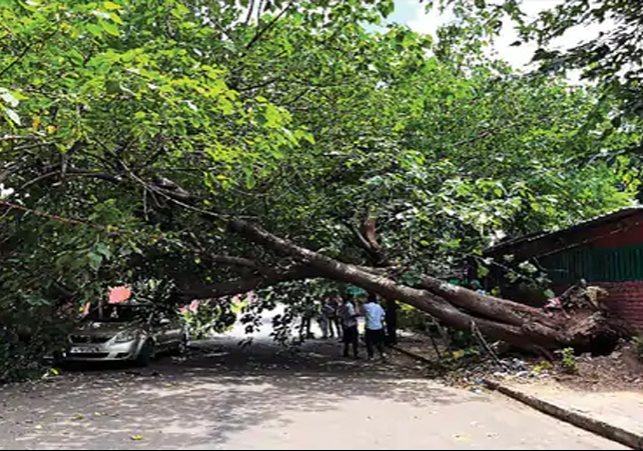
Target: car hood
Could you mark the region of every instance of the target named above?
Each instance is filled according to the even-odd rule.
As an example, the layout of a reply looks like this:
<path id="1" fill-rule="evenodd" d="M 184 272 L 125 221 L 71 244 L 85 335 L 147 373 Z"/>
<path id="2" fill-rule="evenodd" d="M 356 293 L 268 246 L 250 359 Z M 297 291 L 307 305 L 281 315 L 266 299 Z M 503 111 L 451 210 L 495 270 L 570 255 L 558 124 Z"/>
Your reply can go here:
<path id="1" fill-rule="evenodd" d="M 102 335 L 115 334 L 127 330 L 139 330 L 143 328 L 143 325 L 139 323 L 97 322 L 87 322 L 75 327 L 72 334 L 93 335 Z"/>

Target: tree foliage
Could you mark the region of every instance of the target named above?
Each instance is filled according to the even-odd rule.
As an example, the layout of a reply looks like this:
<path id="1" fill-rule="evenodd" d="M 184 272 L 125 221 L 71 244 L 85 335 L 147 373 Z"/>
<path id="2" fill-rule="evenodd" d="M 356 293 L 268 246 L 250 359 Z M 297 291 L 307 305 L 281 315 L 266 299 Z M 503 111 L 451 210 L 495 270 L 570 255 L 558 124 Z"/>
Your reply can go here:
<path id="1" fill-rule="evenodd" d="M 518 74 L 502 62 L 485 59 L 478 44 L 485 33 L 456 36 L 443 32 L 439 41 L 381 21 L 392 9 L 393 1 L 317 0 L 291 2 L 114 0 L 93 2 L 20 0 L 0 2 L 4 38 L 0 42 L 0 181 L 2 188 L 0 324 L 17 324 L 28 337 L 46 312 L 101 297 L 109 285 L 154 279 L 170 280 L 180 288 L 173 299 L 210 298 L 282 284 L 281 298 L 300 289 L 300 280 L 319 275 L 306 268 L 299 257 L 285 257 L 229 231 L 231 221 L 242 219 L 258 224 L 296 243 L 346 262 L 363 265 L 392 264 L 402 267 L 409 283 L 421 273 L 435 274 L 497 238 L 559 226 L 630 203 L 638 186 L 627 156 L 608 161 L 591 157 L 620 150 L 636 141 L 638 134 L 611 125 L 608 106 L 595 89 L 568 86 L 562 78 Z M 459 43 L 467 58 L 445 51 L 448 41 Z M 367 24 L 381 24 L 381 31 L 371 31 Z"/>
<path id="2" fill-rule="evenodd" d="M 571 70 L 579 73 L 582 81 L 596 86 L 600 102 L 596 113 L 587 118 L 592 121 L 603 118 L 607 108 L 612 123 L 602 133 L 607 136 L 617 130 L 621 133 L 631 133 L 636 136 L 614 154 L 602 153 L 600 158 L 614 158 L 614 155 L 628 154 L 639 160 L 641 144 L 639 138 L 643 108 L 640 100 L 643 71 L 642 61 L 643 51 L 640 44 L 639 34 L 643 24 L 643 7 L 640 3 L 617 0 L 565 0 L 544 8 L 534 17 L 527 16 L 522 9 L 522 5 L 517 0 L 504 0 L 497 2 L 473 0 L 430 1 L 428 7 L 452 8 L 459 20 L 444 29 L 445 43 L 459 42 L 463 34 L 475 42 L 480 42 L 479 36 L 483 36 L 483 41 L 487 44 L 493 41 L 507 23 L 514 27 L 520 38 L 511 45 L 519 47 L 526 43 L 534 43 L 538 46 L 532 61 L 538 64 L 540 73 L 549 74 L 569 74 Z M 559 44 L 574 30 L 585 30 L 586 34 L 580 41 L 563 48 Z"/>

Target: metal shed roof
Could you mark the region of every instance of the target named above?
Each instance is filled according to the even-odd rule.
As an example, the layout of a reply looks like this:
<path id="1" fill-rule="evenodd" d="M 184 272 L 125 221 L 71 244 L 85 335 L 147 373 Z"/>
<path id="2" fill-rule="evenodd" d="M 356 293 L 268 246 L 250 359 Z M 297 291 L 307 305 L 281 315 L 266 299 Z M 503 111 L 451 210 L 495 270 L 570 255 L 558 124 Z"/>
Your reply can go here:
<path id="1" fill-rule="evenodd" d="M 624 208 L 601 215 L 595 217 L 566 228 L 547 232 L 539 232 L 507 240 L 496 245 L 486 248 L 483 252 L 484 255 L 495 255 L 511 253 L 511 251 L 521 245 L 528 243 L 532 243 L 540 240 L 560 237 L 572 234 L 581 230 L 606 223 L 620 220 L 633 215 L 643 213 L 643 205 Z"/>

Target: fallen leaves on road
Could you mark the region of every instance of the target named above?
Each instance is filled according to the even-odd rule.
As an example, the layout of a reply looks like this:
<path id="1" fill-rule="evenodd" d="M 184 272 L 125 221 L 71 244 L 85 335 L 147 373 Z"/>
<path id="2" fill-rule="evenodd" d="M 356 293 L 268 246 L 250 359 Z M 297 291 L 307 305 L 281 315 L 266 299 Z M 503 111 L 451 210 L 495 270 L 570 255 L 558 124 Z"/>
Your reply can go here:
<path id="1" fill-rule="evenodd" d="M 80 421 L 84 419 L 85 418 L 83 414 L 77 414 L 71 419 L 75 421 Z"/>
<path id="2" fill-rule="evenodd" d="M 463 434 L 456 434 L 454 437 L 455 440 L 459 442 L 467 442 L 471 440 L 469 437 Z"/>
<path id="3" fill-rule="evenodd" d="M 145 438 L 141 435 L 134 435 L 130 436 L 130 439 L 135 441 L 139 441 L 144 439 Z"/>

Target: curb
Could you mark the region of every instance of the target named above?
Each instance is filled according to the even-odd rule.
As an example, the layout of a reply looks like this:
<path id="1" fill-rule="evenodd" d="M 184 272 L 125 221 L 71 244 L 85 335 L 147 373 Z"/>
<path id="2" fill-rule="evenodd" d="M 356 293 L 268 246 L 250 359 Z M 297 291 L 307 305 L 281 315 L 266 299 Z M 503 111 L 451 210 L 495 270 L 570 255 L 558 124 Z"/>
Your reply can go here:
<path id="1" fill-rule="evenodd" d="M 483 382 L 488 389 L 494 390 L 537 410 L 565 422 L 636 450 L 643 450 L 643 436 L 609 424 L 605 422 L 580 414 L 527 394 L 510 388 L 497 382 L 485 379 Z M 434 363 L 429 359 L 402 348 L 394 344 L 391 348 L 416 360 L 430 364 Z"/>
<path id="2" fill-rule="evenodd" d="M 643 436 L 623 429 L 604 422 L 572 411 L 517 390 L 512 389 L 497 382 L 488 380 L 483 380 L 484 384 L 490 389 L 495 390 L 505 395 L 523 403 L 539 411 L 583 429 L 624 445 L 636 450 L 643 450 Z"/>

